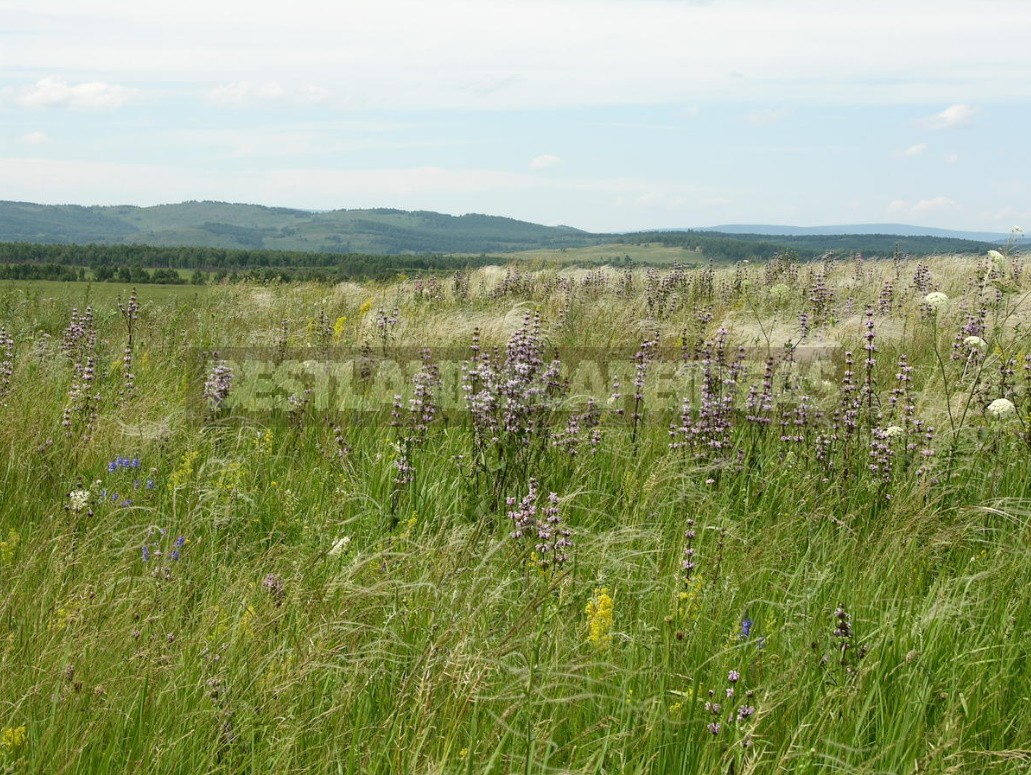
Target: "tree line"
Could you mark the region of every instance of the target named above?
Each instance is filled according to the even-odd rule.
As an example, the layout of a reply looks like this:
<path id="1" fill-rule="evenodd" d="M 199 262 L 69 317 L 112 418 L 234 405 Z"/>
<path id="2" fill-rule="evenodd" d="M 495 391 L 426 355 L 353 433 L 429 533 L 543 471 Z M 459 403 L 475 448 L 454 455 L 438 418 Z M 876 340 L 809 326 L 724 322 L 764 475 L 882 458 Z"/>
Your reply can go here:
<path id="1" fill-rule="evenodd" d="M 96 245 L 0 243 L 0 279 L 85 281 L 177 284 L 227 280 L 340 282 L 348 280 L 387 279 L 403 273 L 450 272 L 498 263 L 499 258 L 487 256 L 336 254 L 257 250 L 232 250 L 202 247 L 164 247 L 137 245 Z M 193 270 L 188 279 L 179 270 Z"/>

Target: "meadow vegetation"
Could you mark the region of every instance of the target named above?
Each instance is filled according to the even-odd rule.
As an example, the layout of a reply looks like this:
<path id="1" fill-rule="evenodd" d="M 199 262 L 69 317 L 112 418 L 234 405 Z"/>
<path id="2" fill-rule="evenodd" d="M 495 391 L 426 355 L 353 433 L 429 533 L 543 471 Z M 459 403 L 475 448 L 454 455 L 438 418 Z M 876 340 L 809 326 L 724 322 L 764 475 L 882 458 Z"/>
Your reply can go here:
<path id="1" fill-rule="evenodd" d="M 1031 425 L 1031 274 L 1010 250 L 978 257 L 761 263 L 654 269 L 487 268 L 388 283 L 240 284 L 174 289 L 7 284 L 0 292 L 0 442 L 4 450 L 0 518 L 0 772 L 609 772 L 1020 772 L 1031 766 Z"/>

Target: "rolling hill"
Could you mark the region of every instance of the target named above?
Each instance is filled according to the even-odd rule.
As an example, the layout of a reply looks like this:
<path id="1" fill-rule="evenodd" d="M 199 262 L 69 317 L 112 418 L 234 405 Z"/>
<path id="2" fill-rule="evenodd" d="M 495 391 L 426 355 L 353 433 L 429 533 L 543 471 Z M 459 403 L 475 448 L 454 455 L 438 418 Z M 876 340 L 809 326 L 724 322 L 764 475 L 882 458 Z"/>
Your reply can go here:
<path id="1" fill-rule="evenodd" d="M 118 206 L 45 205 L 0 200 L 0 243 L 67 245 L 85 244 L 310 253 L 327 255 L 490 254 L 588 249 L 603 245 L 657 245 L 690 251 L 692 259 L 725 261 L 769 257 L 783 250 L 793 250 L 802 258 L 814 258 L 829 250 L 838 255 L 890 255 L 896 250 L 915 255 L 982 252 L 998 242 L 998 235 L 984 234 L 979 241 L 970 240 L 980 233 L 955 232 L 896 224 L 812 227 L 728 225 L 704 230 L 677 229 L 619 234 L 596 234 L 565 226 L 546 226 L 504 217 L 475 214 L 455 216 L 432 212 L 389 209 L 351 209 L 320 212 L 268 206 L 207 201 L 195 201 L 146 207 Z"/>
<path id="2" fill-rule="evenodd" d="M 131 244 L 340 253 L 498 253 L 540 248 L 580 247 L 604 241 L 599 237 L 568 227 L 549 227 L 502 217 L 473 214 L 454 216 L 422 211 L 412 212 L 389 209 L 340 210 L 319 212 L 255 205 L 196 201 L 150 207 L 53 205 L 0 201 L 0 242 Z"/>

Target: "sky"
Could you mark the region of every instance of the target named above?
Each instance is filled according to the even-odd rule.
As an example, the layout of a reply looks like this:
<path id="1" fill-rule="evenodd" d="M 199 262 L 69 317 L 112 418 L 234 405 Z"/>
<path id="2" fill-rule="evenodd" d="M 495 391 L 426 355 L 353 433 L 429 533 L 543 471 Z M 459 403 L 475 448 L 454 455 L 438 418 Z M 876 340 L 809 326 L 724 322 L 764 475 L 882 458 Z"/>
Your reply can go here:
<path id="1" fill-rule="evenodd" d="M 59 204 L 156 204 L 212 199 L 321 210 L 376 207 L 490 214 L 599 231 L 712 226 L 731 223 L 811 225 L 891 222 L 1002 233 L 1031 222 L 1031 0 L 342 0 L 294 0 L 284 3 L 226 0 L 0 0 L 0 199 Z"/>

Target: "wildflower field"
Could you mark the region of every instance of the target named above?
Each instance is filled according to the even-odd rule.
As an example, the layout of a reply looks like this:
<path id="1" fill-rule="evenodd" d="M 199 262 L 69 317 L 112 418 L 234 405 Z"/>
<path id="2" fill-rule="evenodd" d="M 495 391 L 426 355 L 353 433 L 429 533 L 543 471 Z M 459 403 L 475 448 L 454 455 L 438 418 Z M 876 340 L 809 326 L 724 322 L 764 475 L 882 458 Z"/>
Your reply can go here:
<path id="1" fill-rule="evenodd" d="M 931 773 L 1024 772 L 1031 768 L 1031 271 L 1009 250 L 975 258 L 796 261 L 664 269 L 495 268 L 367 285 L 232 285 L 165 293 L 147 288 L 98 299 L 86 284 L 0 288 L 0 445 L 0 772 L 724 773 L 775 772 Z"/>

